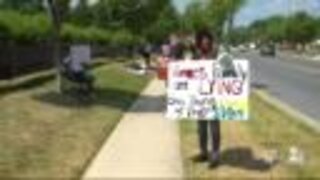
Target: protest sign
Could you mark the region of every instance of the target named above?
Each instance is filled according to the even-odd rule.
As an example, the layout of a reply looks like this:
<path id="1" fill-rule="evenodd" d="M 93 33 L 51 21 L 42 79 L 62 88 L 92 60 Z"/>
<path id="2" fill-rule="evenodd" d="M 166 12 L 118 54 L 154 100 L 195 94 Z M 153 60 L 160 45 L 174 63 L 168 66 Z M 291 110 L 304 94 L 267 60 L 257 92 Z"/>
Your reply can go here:
<path id="1" fill-rule="evenodd" d="M 179 61 L 169 63 L 168 75 L 167 98 L 167 111 L 166 116 L 170 119 L 210 120 L 249 120 L 249 64 L 247 60 L 234 60 L 231 67 L 226 68 L 222 64 L 212 60 L 196 60 L 194 61 Z"/>

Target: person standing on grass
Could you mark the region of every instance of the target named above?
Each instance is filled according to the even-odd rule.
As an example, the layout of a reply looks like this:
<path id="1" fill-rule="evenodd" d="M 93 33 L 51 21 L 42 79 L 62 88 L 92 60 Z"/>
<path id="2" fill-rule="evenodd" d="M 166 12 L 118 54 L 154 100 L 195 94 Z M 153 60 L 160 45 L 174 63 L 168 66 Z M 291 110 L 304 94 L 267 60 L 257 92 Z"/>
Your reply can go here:
<path id="1" fill-rule="evenodd" d="M 168 65 L 168 64 L 171 60 L 172 59 L 171 54 L 171 48 L 169 43 L 164 43 L 161 47 L 161 53 L 158 59 L 158 78 L 165 81 L 165 84 L 167 84 Z"/>
<path id="2" fill-rule="evenodd" d="M 184 60 L 190 60 L 194 59 L 195 55 L 195 49 L 194 42 L 192 40 L 188 39 L 186 39 L 184 45 L 184 49 L 183 54 Z"/>
<path id="3" fill-rule="evenodd" d="M 183 52 L 184 48 L 182 42 L 182 40 L 178 33 L 176 34 L 171 34 L 169 38 L 170 48 L 170 55 L 172 59 L 177 60 L 181 60 L 185 57 L 183 57 Z"/>
<path id="4" fill-rule="evenodd" d="M 209 161 L 209 168 L 214 168 L 219 165 L 220 143 L 220 121 L 217 119 L 208 121 L 204 120 L 198 120 L 198 132 L 199 140 L 200 154 L 195 158 L 197 162 Z M 217 58 L 218 50 L 218 45 L 215 39 L 212 35 L 208 30 L 202 30 L 197 33 L 195 38 L 196 48 L 196 52 L 195 59 L 208 59 L 212 60 Z M 208 150 L 208 145 L 210 139 L 211 141 L 211 148 L 212 149 Z"/>
<path id="5" fill-rule="evenodd" d="M 151 61 L 152 47 L 151 43 L 146 43 L 142 48 L 141 46 L 140 53 L 142 56 L 143 57 L 146 69 L 149 69 L 151 65 Z"/>

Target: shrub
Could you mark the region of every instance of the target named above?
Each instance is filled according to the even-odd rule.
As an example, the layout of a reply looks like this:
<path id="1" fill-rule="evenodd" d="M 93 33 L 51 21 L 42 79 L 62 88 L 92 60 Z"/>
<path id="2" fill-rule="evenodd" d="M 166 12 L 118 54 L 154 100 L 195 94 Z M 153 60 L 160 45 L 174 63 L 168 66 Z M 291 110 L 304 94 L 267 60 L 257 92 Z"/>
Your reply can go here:
<path id="1" fill-rule="evenodd" d="M 94 26 L 88 27 L 83 27 L 77 26 L 70 24 L 64 24 L 61 35 L 63 40 L 69 42 L 95 42 L 103 44 L 108 44 L 124 46 L 128 46 L 133 45 L 133 44 L 138 42 L 140 38 L 139 38 L 135 36 L 131 33 L 127 31 L 123 30 L 115 31 L 110 31 L 100 28 Z"/>
<path id="2" fill-rule="evenodd" d="M 24 14 L 11 10 L 2 10 L 0 13 L 0 38 L 6 40 L 12 40 L 16 42 L 36 42 L 43 41 L 48 39 L 52 33 L 52 27 L 50 21 L 46 15 L 42 13 L 32 15 L 28 14 Z M 141 38 L 132 34 L 130 31 L 124 30 L 112 31 L 101 28 L 95 26 L 85 27 L 77 26 L 73 24 L 69 23 L 64 23 L 62 27 L 61 33 L 61 37 L 63 41 L 68 42 L 84 42 L 106 44 L 110 44 L 118 46 L 129 46 L 134 44 L 138 42 Z"/>
<path id="3" fill-rule="evenodd" d="M 22 41 L 38 41 L 46 39 L 50 36 L 51 30 L 52 29 L 49 21 L 47 17 L 43 14 L 31 15 L 27 15 L 12 11 L 7 10 L 5 11 L 0 11 L 0 33 L 4 39 L 11 39 L 19 42 Z"/>

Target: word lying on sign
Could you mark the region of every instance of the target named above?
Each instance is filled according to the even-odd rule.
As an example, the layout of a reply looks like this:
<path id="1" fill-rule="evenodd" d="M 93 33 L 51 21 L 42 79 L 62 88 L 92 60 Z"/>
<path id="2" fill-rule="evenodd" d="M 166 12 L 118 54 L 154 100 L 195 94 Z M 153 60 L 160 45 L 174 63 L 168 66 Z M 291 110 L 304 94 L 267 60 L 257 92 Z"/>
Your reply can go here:
<path id="1" fill-rule="evenodd" d="M 211 120 L 249 120 L 249 64 L 247 60 L 235 60 L 232 67 L 224 67 L 216 61 L 210 60 L 199 60 L 197 61 L 183 61 L 173 62 L 169 63 L 167 94 L 167 111 L 166 116 L 171 119 Z"/>

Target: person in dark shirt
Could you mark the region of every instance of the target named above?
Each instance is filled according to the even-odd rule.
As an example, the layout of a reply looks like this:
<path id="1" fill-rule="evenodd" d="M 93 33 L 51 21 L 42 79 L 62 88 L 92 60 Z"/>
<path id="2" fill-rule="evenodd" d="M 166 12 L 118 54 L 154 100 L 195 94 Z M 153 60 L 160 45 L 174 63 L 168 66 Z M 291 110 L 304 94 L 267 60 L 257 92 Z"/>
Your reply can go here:
<path id="1" fill-rule="evenodd" d="M 220 122 L 217 118 L 213 120 L 198 120 L 198 132 L 199 140 L 200 154 L 196 158 L 197 161 L 204 161 L 209 160 L 209 168 L 216 168 L 219 164 L 220 142 Z M 214 38 L 208 30 L 202 30 L 197 33 L 195 38 L 196 48 L 196 59 L 207 59 L 209 60 L 216 59 L 218 51 L 218 45 Z M 208 151 L 208 144 L 210 139 L 211 141 L 211 147 Z"/>
<path id="2" fill-rule="evenodd" d="M 145 44 L 139 48 L 139 54 L 143 57 L 145 64 L 145 65 L 147 69 L 150 68 L 151 64 L 151 59 L 152 49 L 152 45 L 149 43 L 147 43 Z"/>

